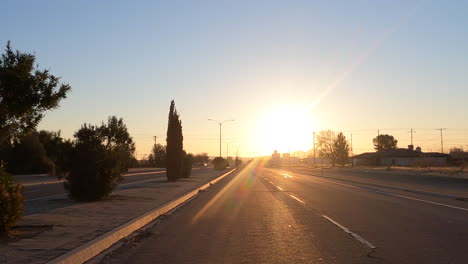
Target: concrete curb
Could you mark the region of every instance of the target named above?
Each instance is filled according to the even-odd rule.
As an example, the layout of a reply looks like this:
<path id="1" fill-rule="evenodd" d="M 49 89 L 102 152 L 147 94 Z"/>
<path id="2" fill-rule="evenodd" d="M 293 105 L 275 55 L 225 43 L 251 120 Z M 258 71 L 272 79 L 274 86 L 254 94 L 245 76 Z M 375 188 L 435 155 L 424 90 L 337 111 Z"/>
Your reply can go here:
<path id="1" fill-rule="evenodd" d="M 460 201 L 468 201 L 468 197 L 439 193 L 431 192 L 415 189 L 401 187 L 389 185 L 385 185 L 370 183 L 368 183 L 357 181 L 345 179 L 341 179 L 327 176 L 318 175 L 310 173 L 298 172 L 294 172 L 296 173 L 300 173 L 316 177 L 323 178 L 340 181 L 352 183 L 359 184 L 367 185 L 375 187 L 391 189 L 408 192 L 417 194 L 421 194 L 431 196 L 442 198 L 452 199 Z"/>
<path id="2" fill-rule="evenodd" d="M 228 172 L 176 199 L 167 203 L 160 207 L 151 211 L 112 230 L 85 244 L 54 259 L 48 262 L 48 264 L 70 264 L 83 263 L 98 255 L 98 254 L 107 249 L 120 240 L 128 236 L 135 231 L 141 228 L 158 217 L 173 209 L 194 196 L 201 190 L 208 188 L 211 185 L 234 172 L 237 169 L 233 169 Z"/>

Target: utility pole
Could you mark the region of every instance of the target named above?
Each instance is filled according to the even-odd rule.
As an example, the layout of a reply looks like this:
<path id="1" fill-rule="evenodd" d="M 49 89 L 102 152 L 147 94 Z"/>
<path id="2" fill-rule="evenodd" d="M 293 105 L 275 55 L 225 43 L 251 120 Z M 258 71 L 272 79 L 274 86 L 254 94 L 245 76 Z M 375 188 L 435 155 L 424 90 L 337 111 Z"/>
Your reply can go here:
<path id="1" fill-rule="evenodd" d="M 227 150 L 226 155 L 226 159 L 228 159 L 229 155 L 229 146 L 230 142 L 226 142 Z"/>
<path id="2" fill-rule="evenodd" d="M 440 130 L 441 144 L 441 153 L 444 153 L 443 146 L 443 130 L 446 130 L 446 128 L 441 128 L 436 130 Z"/>
<path id="3" fill-rule="evenodd" d="M 313 163 L 315 168 L 316 162 L 316 153 L 315 138 L 315 132 L 313 132 Z"/>
<path id="4" fill-rule="evenodd" d="M 352 132 L 350 136 L 351 151 L 351 155 L 353 155 L 353 137 Z"/>
<path id="5" fill-rule="evenodd" d="M 154 142 L 155 147 L 157 144 L 157 136 L 153 136 Z"/>
<path id="6" fill-rule="evenodd" d="M 413 133 L 415 132 L 414 129 L 411 128 L 410 132 L 411 134 L 411 145 L 413 145 Z"/>
<path id="7" fill-rule="evenodd" d="M 380 149 L 380 136 L 379 138 L 380 134 L 379 129 L 377 131 L 377 151 L 381 150 Z"/>
<path id="8" fill-rule="evenodd" d="M 221 122 L 218 121 L 213 119 L 208 119 L 209 121 L 213 121 L 219 124 L 219 157 L 222 157 L 222 136 L 221 132 L 222 132 L 221 128 L 223 123 L 231 121 L 236 121 L 232 119 L 223 121 Z"/>

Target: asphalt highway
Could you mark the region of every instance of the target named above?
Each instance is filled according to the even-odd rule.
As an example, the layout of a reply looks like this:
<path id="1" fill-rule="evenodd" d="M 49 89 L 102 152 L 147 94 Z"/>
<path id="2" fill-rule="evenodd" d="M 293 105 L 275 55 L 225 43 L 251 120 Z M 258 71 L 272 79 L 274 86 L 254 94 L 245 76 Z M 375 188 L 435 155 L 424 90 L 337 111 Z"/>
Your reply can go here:
<path id="1" fill-rule="evenodd" d="M 21 183 L 24 187 L 24 193 L 26 202 L 41 200 L 52 198 L 62 195 L 66 195 L 66 191 L 65 191 L 63 186 L 63 182 L 58 180 L 56 177 L 41 175 L 42 176 L 33 175 L 27 176 L 17 176 L 20 180 L 16 181 Z M 125 186 L 131 184 L 137 184 L 142 183 L 153 180 L 157 178 L 162 178 L 166 177 L 164 169 L 148 169 L 146 170 L 133 170 L 128 173 L 123 175 L 123 180 L 120 186 Z"/>
<path id="2" fill-rule="evenodd" d="M 159 219 L 157 224 L 148 230 L 146 236 L 138 238 L 107 256 L 103 263 L 468 263 L 468 202 L 386 189 L 372 188 L 368 186 L 317 177 L 310 175 L 266 168 L 257 159 L 237 174 L 227 177 L 171 214 Z"/>

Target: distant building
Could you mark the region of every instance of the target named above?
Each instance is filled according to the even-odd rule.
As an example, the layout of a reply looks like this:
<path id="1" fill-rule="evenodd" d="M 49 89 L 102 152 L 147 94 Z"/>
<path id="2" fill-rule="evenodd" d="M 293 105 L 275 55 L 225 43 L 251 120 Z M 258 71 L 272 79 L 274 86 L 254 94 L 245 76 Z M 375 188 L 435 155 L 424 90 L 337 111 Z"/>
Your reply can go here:
<path id="1" fill-rule="evenodd" d="M 280 159 L 280 155 L 276 149 L 272 155 L 272 159 L 275 160 L 279 160 Z"/>
<path id="2" fill-rule="evenodd" d="M 363 153 L 352 157 L 352 161 L 354 166 L 446 166 L 449 155 L 441 153 L 428 152 L 428 153 L 421 152 L 421 148 L 417 147 L 414 151 L 412 144 L 406 149 L 402 148 L 396 149 L 391 149 L 374 152 Z"/>
<path id="3" fill-rule="evenodd" d="M 280 155 L 276 149 L 272 155 L 272 158 L 270 162 L 271 166 L 276 167 L 280 166 L 281 164 L 281 159 Z"/>

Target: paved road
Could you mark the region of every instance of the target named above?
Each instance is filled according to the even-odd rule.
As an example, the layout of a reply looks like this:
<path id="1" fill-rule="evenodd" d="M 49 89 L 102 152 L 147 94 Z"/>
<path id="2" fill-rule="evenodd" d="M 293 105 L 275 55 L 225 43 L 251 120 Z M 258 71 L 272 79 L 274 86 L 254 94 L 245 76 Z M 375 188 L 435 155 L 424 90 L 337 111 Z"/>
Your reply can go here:
<path id="1" fill-rule="evenodd" d="M 24 193 L 26 201 L 33 201 L 42 199 L 46 199 L 61 195 L 65 195 L 66 193 L 63 186 L 63 182 L 58 181 L 56 177 L 48 176 L 26 175 L 28 176 L 16 176 L 18 182 L 23 184 L 24 188 Z M 137 170 L 131 171 L 124 175 L 121 185 L 124 185 L 142 183 L 146 181 L 153 180 L 156 178 L 165 178 L 165 169 L 149 169 L 147 170 Z"/>
<path id="2" fill-rule="evenodd" d="M 253 162 L 236 176 L 229 177 L 202 194 L 149 230 L 148 236 L 116 251 L 106 259 L 104 263 L 468 263 L 468 203 L 460 201 L 395 191 L 381 190 L 302 174 L 264 168 L 257 162 Z"/>
<path id="3" fill-rule="evenodd" d="M 314 169 L 296 166 L 289 169 L 293 171 L 316 176 L 329 177 L 346 181 L 357 182 L 362 182 L 371 185 L 382 185 L 400 188 L 408 188 L 414 190 L 420 190 L 425 192 L 440 193 L 453 196 L 462 197 L 468 197 L 468 178 L 462 175 L 456 175 L 442 174 L 425 171 L 416 171 L 412 172 L 395 169 L 387 170 L 383 168 L 373 168 L 373 169 L 357 167 L 353 168 L 330 168 L 322 169 L 318 168 Z"/>

